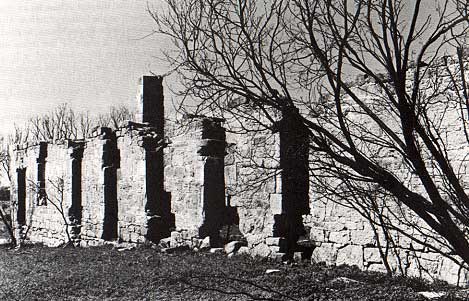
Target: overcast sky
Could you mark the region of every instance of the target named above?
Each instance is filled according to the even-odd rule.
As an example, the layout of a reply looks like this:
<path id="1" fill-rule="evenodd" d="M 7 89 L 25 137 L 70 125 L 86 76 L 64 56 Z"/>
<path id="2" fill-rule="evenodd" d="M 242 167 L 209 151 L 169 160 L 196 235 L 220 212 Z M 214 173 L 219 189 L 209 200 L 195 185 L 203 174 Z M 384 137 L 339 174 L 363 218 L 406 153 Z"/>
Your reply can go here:
<path id="1" fill-rule="evenodd" d="M 163 0 L 22 0 L 0 0 L 0 135 L 13 130 L 13 123 L 22 124 L 32 115 L 48 112 L 61 103 L 67 103 L 76 110 L 87 110 L 94 113 L 106 112 L 111 105 L 134 105 L 138 79 L 142 75 L 152 71 L 157 74 L 165 73 L 168 69 L 161 57 L 160 49 L 168 47 L 168 42 L 156 35 L 141 39 L 153 31 L 154 23 L 146 10 L 148 2 L 155 9 L 161 9 Z M 428 0 L 422 9 L 426 14 L 435 10 L 435 1 Z"/>
<path id="2" fill-rule="evenodd" d="M 166 69 L 162 61 L 157 59 L 162 42 L 158 36 L 140 39 L 151 32 L 154 24 L 146 11 L 147 1 L 141 0 L 108 0 L 104 1 L 92 0 L 30 0 L 26 1 L 10 0 L 0 0 L 0 133 L 4 133 L 12 129 L 14 121 L 21 125 L 31 114 L 47 112 L 62 103 L 69 103 L 74 109 L 95 112 L 104 112 L 112 105 L 134 104 L 139 75 L 148 74 L 150 70 L 156 73 L 164 73 Z M 161 5 L 161 0 L 153 0 L 149 3 L 154 7 Z"/>

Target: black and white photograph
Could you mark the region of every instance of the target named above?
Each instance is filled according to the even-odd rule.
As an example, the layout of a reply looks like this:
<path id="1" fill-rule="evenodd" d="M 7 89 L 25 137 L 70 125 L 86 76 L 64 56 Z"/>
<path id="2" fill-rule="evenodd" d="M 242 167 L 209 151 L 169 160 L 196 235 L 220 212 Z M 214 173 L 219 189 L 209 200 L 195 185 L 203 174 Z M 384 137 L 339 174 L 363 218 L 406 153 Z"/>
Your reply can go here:
<path id="1" fill-rule="evenodd" d="M 353 300 L 469 300 L 469 0 L 82 0 L 0 0 L 0 300 L 241 300 L 294 301 Z"/>

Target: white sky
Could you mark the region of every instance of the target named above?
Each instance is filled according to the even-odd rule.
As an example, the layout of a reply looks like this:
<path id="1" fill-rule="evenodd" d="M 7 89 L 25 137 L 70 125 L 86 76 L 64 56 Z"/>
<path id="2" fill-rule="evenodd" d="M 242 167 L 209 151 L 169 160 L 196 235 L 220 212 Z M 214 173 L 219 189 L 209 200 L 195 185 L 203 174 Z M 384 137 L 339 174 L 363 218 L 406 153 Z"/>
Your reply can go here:
<path id="1" fill-rule="evenodd" d="M 22 124 L 32 115 L 48 112 L 61 103 L 67 103 L 76 110 L 87 110 L 93 113 L 106 112 L 110 106 L 119 104 L 134 105 L 138 78 L 152 71 L 157 74 L 164 74 L 167 70 L 159 49 L 168 47 L 168 41 L 156 35 L 141 39 L 152 31 L 154 24 L 146 10 L 148 2 L 155 9 L 161 9 L 163 0 L 0 0 L 0 134 L 5 134 L 13 129 L 13 123 Z M 435 10 L 435 1 L 428 0 L 422 9 L 428 13 Z"/>
<path id="2" fill-rule="evenodd" d="M 160 57 L 161 37 L 154 36 L 138 40 L 152 31 L 154 23 L 146 11 L 147 0 L 47 0 L 0 0 L 0 134 L 4 134 L 13 128 L 13 121 L 21 125 L 29 116 L 39 113 L 44 113 L 65 102 L 77 110 L 88 110 L 92 112 L 104 112 L 112 105 L 126 104 L 130 105 L 134 104 L 138 79 L 142 75 L 152 71 L 158 74 L 166 72 L 163 62 L 155 57 Z M 154 7 L 161 6 L 161 0 L 148 1 Z"/>

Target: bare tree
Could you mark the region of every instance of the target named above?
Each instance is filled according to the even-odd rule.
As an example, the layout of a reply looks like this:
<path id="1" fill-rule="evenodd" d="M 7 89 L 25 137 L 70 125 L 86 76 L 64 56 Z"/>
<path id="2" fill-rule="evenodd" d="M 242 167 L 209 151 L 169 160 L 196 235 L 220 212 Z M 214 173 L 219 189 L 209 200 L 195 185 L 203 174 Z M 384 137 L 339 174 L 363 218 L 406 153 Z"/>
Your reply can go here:
<path id="1" fill-rule="evenodd" d="M 53 190 L 53 194 L 46 194 L 47 200 L 56 210 L 62 218 L 64 226 L 64 229 L 67 239 L 65 246 L 74 246 L 72 236 L 70 232 L 70 227 L 73 226 L 74 222 L 69 220 L 66 210 L 64 202 L 65 202 L 65 191 L 64 178 L 58 177 L 54 180 L 49 180 Z"/>
<path id="2" fill-rule="evenodd" d="M 443 55 L 454 53 L 454 46 L 462 45 L 469 28 L 468 2 L 460 0 L 440 0 L 431 2 L 437 9 L 429 13 L 422 9 L 423 1 L 387 0 L 289 0 L 256 1 L 244 0 L 189 0 L 183 1 L 167 0 L 167 12 L 150 12 L 157 25 L 157 32 L 170 36 L 175 47 L 166 53 L 184 84 L 182 106 L 201 114 L 211 111 L 232 119 L 255 121 L 268 129 L 275 127 L 277 114 L 288 114 L 307 128 L 311 153 L 310 171 L 314 178 L 330 179 L 326 184 L 342 187 L 342 197 L 348 197 L 346 186 L 362 190 L 372 183 L 399 208 L 410 209 L 426 226 L 423 234 L 431 232 L 443 253 L 460 262 L 453 254 L 458 255 L 469 265 L 469 242 L 465 233 L 469 223 L 469 200 L 461 172 L 464 162 L 450 144 L 461 140 L 462 131 L 452 131 L 448 126 L 448 119 L 467 125 L 467 109 L 466 58 L 460 55 L 459 62 Z M 407 225 L 417 224 L 404 212 L 399 218 Z M 391 220 L 380 225 L 394 226 L 395 220 Z M 389 158 L 399 166 L 391 167 Z M 362 198 L 355 203 L 365 204 Z M 352 76 L 362 80 L 351 81 Z"/>
<path id="3" fill-rule="evenodd" d="M 37 115 L 30 118 L 26 124 L 22 127 L 15 125 L 15 130 L 13 135 L 8 140 L 8 144 L 36 144 L 41 141 L 48 141 L 85 139 L 93 136 L 93 129 L 97 127 L 109 127 L 117 129 L 123 126 L 124 121 L 132 119 L 134 115 L 133 111 L 125 106 L 111 107 L 107 113 L 103 113 L 93 117 L 89 112 L 81 112 L 77 113 L 65 103 L 57 107 L 52 111 L 42 115 Z"/>
<path id="4" fill-rule="evenodd" d="M 124 122 L 130 120 L 134 119 L 135 112 L 127 107 L 125 106 L 117 106 L 119 107 L 112 106 L 107 113 L 104 113 L 97 116 L 96 121 L 96 125 L 102 127 L 109 127 L 114 129 L 118 129 L 122 127 Z"/>

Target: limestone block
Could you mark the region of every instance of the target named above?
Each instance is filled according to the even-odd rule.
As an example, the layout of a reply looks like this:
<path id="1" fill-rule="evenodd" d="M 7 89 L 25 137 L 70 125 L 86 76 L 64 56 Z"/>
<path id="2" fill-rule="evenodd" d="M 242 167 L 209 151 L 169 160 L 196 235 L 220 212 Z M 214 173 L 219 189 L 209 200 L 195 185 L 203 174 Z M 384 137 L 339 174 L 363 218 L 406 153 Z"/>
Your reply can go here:
<path id="1" fill-rule="evenodd" d="M 275 188 L 276 186 L 276 193 L 277 193 L 281 194 L 282 192 L 282 178 L 280 174 L 276 175 L 275 179 L 276 183 Z"/>
<path id="2" fill-rule="evenodd" d="M 174 231 L 172 233 L 171 231 L 170 239 L 171 237 L 170 243 L 171 247 L 175 247 L 180 245 L 182 243 L 183 239 L 182 234 L 180 232 Z"/>
<path id="3" fill-rule="evenodd" d="M 263 242 L 265 236 L 262 234 L 247 234 L 246 233 L 245 238 L 247 241 L 249 247 L 257 245 Z"/>
<path id="4" fill-rule="evenodd" d="M 349 231 L 347 230 L 344 230 L 336 232 L 331 232 L 329 236 L 329 241 L 335 243 L 342 244 L 346 244 L 350 242 L 350 238 Z"/>
<path id="5" fill-rule="evenodd" d="M 209 252 L 213 254 L 220 254 L 224 252 L 224 249 L 222 248 L 211 248 Z"/>
<path id="6" fill-rule="evenodd" d="M 210 237 L 208 236 L 204 238 L 201 242 L 199 246 L 199 249 L 206 249 L 210 248 L 211 244 L 210 241 Z"/>
<path id="7" fill-rule="evenodd" d="M 281 194 L 270 194 L 269 198 L 270 206 L 270 210 L 272 214 L 281 214 L 283 213 L 282 206 L 282 202 L 283 198 Z"/>
<path id="8" fill-rule="evenodd" d="M 240 247 L 236 254 L 243 255 L 249 255 L 250 253 L 250 248 L 246 246 L 241 246 L 243 247 Z"/>
<path id="9" fill-rule="evenodd" d="M 276 183 L 275 178 L 269 178 L 265 180 L 263 184 L 264 186 L 264 191 L 268 193 L 275 193 L 276 191 Z"/>
<path id="10" fill-rule="evenodd" d="M 462 269 L 456 264 L 454 262 L 447 258 L 442 258 L 441 262 L 440 262 L 438 274 L 446 281 L 449 283 L 454 285 L 467 284 L 467 283 L 469 279 L 469 272 L 466 270 Z M 459 279 L 459 284 L 458 282 Z"/>
<path id="11" fill-rule="evenodd" d="M 327 264 L 335 264 L 337 258 L 338 250 L 334 243 L 322 243 L 321 247 L 317 247 L 313 250 L 311 260 L 313 263 L 324 262 Z"/>
<path id="12" fill-rule="evenodd" d="M 224 157 L 224 162 L 225 166 L 229 165 L 233 165 L 234 164 L 236 159 L 234 154 L 229 154 Z"/>
<path id="13" fill-rule="evenodd" d="M 269 246 L 281 246 L 281 245 L 286 243 L 285 239 L 281 237 L 268 237 L 265 239 L 265 243 Z"/>
<path id="14" fill-rule="evenodd" d="M 377 263 L 381 262 L 382 260 L 379 250 L 379 248 L 366 248 L 365 246 L 364 251 L 364 259 L 366 262 L 370 262 Z"/>
<path id="15" fill-rule="evenodd" d="M 368 264 L 367 271 L 381 272 L 383 273 L 387 272 L 385 267 L 384 264 L 378 263 L 373 263 L 369 265 Z"/>
<path id="16" fill-rule="evenodd" d="M 226 254 L 234 253 L 238 251 L 238 250 L 242 245 L 243 244 L 239 241 L 232 241 L 225 245 L 224 249 Z"/>
<path id="17" fill-rule="evenodd" d="M 352 243 L 356 245 L 374 245 L 376 244 L 376 240 L 373 231 L 357 230 L 355 231 L 351 231 L 351 243 Z"/>
<path id="18" fill-rule="evenodd" d="M 344 224 L 340 222 L 334 222 L 336 221 L 332 222 L 325 222 L 323 227 L 330 231 L 340 231 L 346 229 L 345 224 Z"/>
<path id="19" fill-rule="evenodd" d="M 227 183 L 227 185 L 234 185 L 237 181 L 237 172 L 236 165 L 232 165 L 230 166 L 226 166 L 224 170 L 225 174 L 225 183 Z"/>
<path id="20" fill-rule="evenodd" d="M 265 244 L 259 244 L 252 248 L 251 253 L 254 256 L 265 257 L 269 257 L 269 256 L 272 252 L 270 248 Z"/>
<path id="21" fill-rule="evenodd" d="M 344 264 L 351 265 L 355 265 L 362 269 L 363 269 L 364 265 L 363 258 L 363 247 L 361 246 L 352 245 L 348 245 L 338 250 L 336 263 L 337 265 Z"/>

